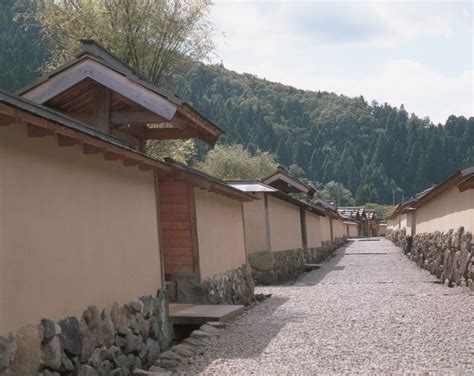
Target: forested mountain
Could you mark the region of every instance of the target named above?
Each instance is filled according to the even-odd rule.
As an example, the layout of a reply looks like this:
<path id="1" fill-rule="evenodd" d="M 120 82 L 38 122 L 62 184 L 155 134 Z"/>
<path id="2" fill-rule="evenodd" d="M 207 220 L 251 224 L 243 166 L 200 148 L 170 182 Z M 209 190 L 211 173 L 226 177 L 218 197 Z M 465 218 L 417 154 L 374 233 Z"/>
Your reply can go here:
<path id="1" fill-rule="evenodd" d="M 240 74 L 227 70 L 223 66 L 193 63 L 184 71 L 167 80 L 165 86 L 188 101 L 210 119 L 224 129 L 223 143 L 242 143 L 251 153 L 259 149 L 277 154 L 280 163 L 287 166 L 293 165 L 291 171 L 298 172 L 315 183 L 339 182 L 349 189 L 356 198 L 357 203 L 374 202 L 391 203 L 395 192 L 395 201 L 399 201 L 403 195 L 407 197 L 439 181 L 457 169 L 474 161 L 474 118 L 450 117 L 444 125 L 434 125 L 429 120 L 411 116 L 404 109 L 374 102 L 369 104 L 363 97 L 351 98 L 326 92 L 301 90 L 255 77 L 250 74 Z M 32 81 L 39 73 L 49 54 L 48 45 L 39 37 L 39 27 L 35 25 L 32 11 L 34 3 L 30 0 L 3 0 L 0 4 L 0 88 L 12 91 Z M 28 15 L 28 27 L 25 26 L 23 15 Z M 200 157 L 206 150 L 200 145 Z"/>
<path id="2" fill-rule="evenodd" d="M 41 39 L 39 29 L 31 15 L 33 13 L 34 3 L 28 0 L 0 0 L 0 87 L 6 90 L 13 91 L 36 79 L 41 72 L 40 70 L 42 66 L 46 61 L 49 55 L 49 50 L 47 44 Z M 25 21 L 28 20 L 28 27 Z"/>
<path id="3" fill-rule="evenodd" d="M 226 133 L 220 141 L 227 143 L 243 143 L 251 151 L 257 148 L 276 153 L 281 163 L 288 166 L 294 164 L 301 166 L 309 180 L 324 183 L 334 180 L 343 183 L 361 201 L 378 201 L 391 204 L 394 191 L 398 202 L 403 195 L 407 197 L 441 180 L 457 169 L 474 161 L 474 118 L 451 116 L 444 125 L 435 125 L 428 120 L 407 113 L 403 106 L 396 108 L 387 104 L 369 103 L 362 97 L 354 98 L 326 92 L 301 90 L 255 77 L 249 74 L 240 74 L 227 70 L 223 66 L 196 64 L 184 73 L 174 77 L 170 88 L 223 128 Z"/>

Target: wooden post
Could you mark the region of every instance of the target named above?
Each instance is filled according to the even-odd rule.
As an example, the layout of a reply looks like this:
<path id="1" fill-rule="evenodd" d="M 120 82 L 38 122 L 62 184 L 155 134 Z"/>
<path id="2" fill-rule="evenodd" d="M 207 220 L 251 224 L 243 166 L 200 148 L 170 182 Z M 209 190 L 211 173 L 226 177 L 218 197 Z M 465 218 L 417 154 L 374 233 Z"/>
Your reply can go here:
<path id="1" fill-rule="evenodd" d="M 333 230 L 333 224 L 332 217 L 329 217 L 330 225 L 330 229 L 331 241 L 334 241 Z"/>
<path id="2" fill-rule="evenodd" d="M 269 216 L 269 212 L 268 197 L 266 193 L 264 193 L 264 199 L 265 219 L 265 227 L 266 235 L 267 251 L 272 251 L 271 238 L 270 227 Z"/>
<path id="3" fill-rule="evenodd" d="M 243 230 L 244 242 L 245 254 L 246 264 L 249 264 L 248 253 L 247 245 L 246 240 L 246 234 L 245 223 L 244 206 L 244 202 L 241 202 L 241 208 L 242 220 Z"/>
<path id="4" fill-rule="evenodd" d="M 103 86 L 97 86 L 95 89 L 95 96 L 93 106 L 93 112 L 92 120 L 94 123 L 95 127 L 106 133 L 110 133 L 111 117 L 111 90 Z"/>
<path id="5" fill-rule="evenodd" d="M 190 211 L 190 216 L 192 236 L 192 250 L 193 268 L 193 272 L 198 281 L 201 281 L 200 267 L 199 256 L 199 248 L 197 228 L 197 224 L 196 207 L 195 200 L 194 187 L 192 184 L 188 184 L 189 203 Z"/>
<path id="6" fill-rule="evenodd" d="M 159 247 L 159 259 L 161 274 L 161 284 L 162 284 L 161 288 L 164 289 L 166 288 L 164 261 L 164 256 L 162 244 L 161 218 L 160 213 L 160 205 L 159 182 L 159 177 L 157 172 L 155 170 L 154 174 L 155 192 L 155 198 L 157 218 L 158 243 Z"/>
<path id="7" fill-rule="evenodd" d="M 307 251 L 308 246 L 307 243 L 307 229 L 306 220 L 305 211 L 303 207 L 300 207 L 300 223 L 301 227 L 302 245 L 304 251 Z"/>

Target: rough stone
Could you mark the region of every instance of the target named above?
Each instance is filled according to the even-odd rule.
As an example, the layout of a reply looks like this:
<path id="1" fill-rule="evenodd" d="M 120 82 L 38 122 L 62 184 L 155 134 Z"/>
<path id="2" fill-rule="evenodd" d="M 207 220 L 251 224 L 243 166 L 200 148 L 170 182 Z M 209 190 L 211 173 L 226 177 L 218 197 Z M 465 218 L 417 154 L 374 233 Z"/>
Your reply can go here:
<path id="1" fill-rule="evenodd" d="M 140 300 L 134 300 L 136 301 L 131 301 L 127 306 L 128 311 L 132 314 L 140 313 L 143 312 L 143 302 Z"/>
<path id="2" fill-rule="evenodd" d="M 62 352 L 60 340 L 58 336 L 54 336 L 53 338 L 41 347 L 42 355 L 41 360 L 42 366 L 50 368 L 54 370 L 58 370 L 61 368 L 62 360 Z"/>
<path id="3" fill-rule="evenodd" d="M 103 325 L 101 325 L 99 329 L 102 333 L 101 334 L 102 341 L 105 346 L 108 347 L 112 346 L 114 342 L 116 331 L 115 333 L 115 328 L 112 320 L 111 315 L 108 310 L 109 309 L 104 309 L 101 314 Z"/>
<path id="4" fill-rule="evenodd" d="M 78 319 L 74 317 L 70 317 L 66 319 L 58 322 L 61 328 L 61 332 L 60 337 L 62 346 L 67 353 L 74 355 L 80 355 L 82 351 L 82 346 L 80 330 L 80 325 Z"/>
<path id="5" fill-rule="evenodd" d="M 269 251 L 259 251 L 261 252 L 256 252 L 249 254 L 249 263 L 253 269 L 260 272 L 271 271 L 273 270 L 273 252 Z"/>
<path id="6" fill-rule="evenodd" d="M 213 336 L 214 334 L 209 333 L 199 330 L 195 330 L 191 333 L 191 337 L 196 338 L 208 338 Z"/>
<path id="7" fill-rule="evenodd" d="M 124 307 L 123 307 L 121 308 L 120 308 L 117 320 L 114 322 L 116 331 L 117 333 L 125 336 L 127 334 L 129 326 L 129 321 Z"/>
<path id="8" fill-rule="evenodd" d="M 98 376 L 98 374 L 93 368 L 88 365 L 81 365 L 81 366 L 79 369 L 78 376 Z"/>
<path id="9" fill-rule="evenodd" d="M 146 358 L 149 363 L 153 363 L 159 356 L 161 351 L 160 347 L 159 342 L 150 338 L 149 337 L 146 341 Z"/>
<path id="10" fill-rule="evenodd" d="M 60 371 L 63 373 L 64 372 L 69 372 L 73 370 L 74 369 L 74 365 L 72 361 L 68 357 L 65 353 L 64 350 L 61 355 L 61 367 Z"/>
<path id="11" fill-rule="evenodd" d="M 7 338 L 3 337 L 0 336 L 0 373 L 1 375 L 1 371 L 7 367 L 9 367 L 8 366 L 10 362 L 10 344 Z"/>
<path id="12" fill-rule="evenodd" d="M 80 320 L 80 335 L 82 346 L 82 350 L 80 355 L 82 364 L 84 363 L 89 359 L 93 352 L 95 347 L 98 345 L 95 341 L 96 338 L 93 336 L 85 320 Z"/>
<path id="13" fill-rule="evenodd" d="M 195 351 L 193 347 L 186 344 L 181 343 L 172 347 L 171 350 L 172 351 L 181 356 L 185 358 L 187 358 L 192 357 L 195 353 Z"/>
<path id="14" fill-rule="evenodd" d="M 412 238 L 406 235 L 405 229 L 397 230 L 388 230 L 385 237 L 390 240 L 395 244 L 403 248 L 406 255 L 420 267 L 426 269 L 438 278 L 446 285 L 451 287 L 458 286 L 469 286 L 469 280 L 472 269 L 472 251 L 471 246 L 472 234 L 469 232 L 464 232 L 464 228 L 460 227 L 455 231 L 452 229 L 446 232 L 423 233 L 417 234 Z"/>
<path id="15" fill-rule="evenodd" d="M 95 305 L 91 305 L 83 312 L 83 317 L 89 329 L 92 330 L 98 327 L 101 323 L 101 317 L 99 309 Z"/>
<path id="16" fill-rule="evenodd" d="M 10 360 L 9 371 L 14 375 L 35 375 L 39 368 L 41 359 L 41 341 L 39 328 L 36 326 L 25 326 L 17 331 L 15 335 L 16 341 L 16 349 L 14 358 Z"/>
<path id="17" fill-rule="evenodd" d="M 216 328 L 210 325 L 206 324 L 200 327 L 200 330 L 209 334 L 215 335 L 213 334 L 218 334 L 220 333 L 219 329 Z"/>
<path id="18" fill-rule="evenodd" d="M 131 353 L 135 353 L 137 354 L 141 352 L 143 347 L 143 340 L 141 335 L 135 335 L 130 329 L 125 337 L 126 343 L 125 347 L 125 351 L 127 354 Z"/>
<path id="19" fill-rule="evenodd" d="M 41 320 L 41 324 L 43 327 L 43 336 L 42 345 L 46 344 L 53 339 L 56 334 L 56 324 L 52 321 L 47 319 L 43 319 Z"/>

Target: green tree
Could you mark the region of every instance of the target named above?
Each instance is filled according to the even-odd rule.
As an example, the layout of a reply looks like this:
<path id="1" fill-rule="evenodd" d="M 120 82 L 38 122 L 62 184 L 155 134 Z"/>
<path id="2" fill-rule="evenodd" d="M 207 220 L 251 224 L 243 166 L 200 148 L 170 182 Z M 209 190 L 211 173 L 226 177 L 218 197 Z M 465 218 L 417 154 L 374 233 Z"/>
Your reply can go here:
<path id="1" fill-rule="evenodd" d="M 234 144 L 230 145 L 217 145 L 205 155 L 204 159 L 196 164 L 197 168 L 213 176 L 223 179 L 261 179 L 275 172 L 278 168 L 278 164 L 275 156 L 271 154 L 259 150 L 253 155 L 248 152 L 242 145 Z"/>
<path id="2" fill-rule="evenodd" d="M 319 192 L 315 195 L 340 206 L 350 206 L 354 205 L 354 199 L 351 192 L 342 184 L 334 181 L 330 181 L 324 185 L 324 188 Z"/>
<path id="3" fill-rule="evenodd" d="M 38 3 L 35 18 L 39 21 L 43 35 L 52 45 L 50 66 L 54 67 L 68 59 L 78 50 L 80 39 L 96 39 L 134 69 L 154 83 L 158 83 L 163 77 L 175 71 L 190 59 L 199 60 L 208 57 L 214 46 L 212 41 L 213 27 L 209 20 L 211 0 L 168 0 L 164 1 L 150 0 L 47 0 Z"/>
<path id="4" fill-rule="evenodd" d="M 50 56 L 50 52 L 48 44 L 40 37 L 40 32 L 34 12 L 36 2 L 32 0 L 3 0 L 0 4 L 0 67 L 0 88 L 9 91 L 14 91 L 35 80 L 40 73 L 42 66 Z M 29 24 L 25 25 L 25 15 L 29 15 Z"/>

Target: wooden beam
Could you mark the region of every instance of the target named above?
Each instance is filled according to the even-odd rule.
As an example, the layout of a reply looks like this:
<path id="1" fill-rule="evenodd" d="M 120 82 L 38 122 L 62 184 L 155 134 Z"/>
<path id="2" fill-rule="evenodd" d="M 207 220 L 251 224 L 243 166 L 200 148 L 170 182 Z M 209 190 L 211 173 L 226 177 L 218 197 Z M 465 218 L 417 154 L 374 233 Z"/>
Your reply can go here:
<path id="1" fill-rule="evenodd" d="M 187 184 L 188 190 L 189 203 L 190 213 L 191 231 L 192 235 L 192 251 L 193 267 L 193 271 L 196 275 L 199 282 L 201 275 L 200 271 L 199 252 L 199 243 L 197 227 L 196 203 L 195 200 L 194 188 L 192 184 Z"/>
<path id="2" fill-rule="evenodd" d="M 145 139 L 171 140 L 174 139 L 186 139 L 198 137 L 198 132 L 194 130 L 184 130 L 173 128 L 146 128 L 144 135 Z"/>
<path id="3" fill-rule="evenodd" d="M 144 163 L 140 163 L 139 165 L 139 169 L 143 171 L 148 171 L 152 169 L 152 168 L 153 167 L 148 164 Z"/>
<path id="4" fill-rule="evenodd" d="M 83 153 L 87 155 L 97 154 L 102 152 L 106 149 L 91 144 L 85 143 L 83 145 Z"/>
<path id="5" fill-rule="evenodd" d="M 458 186 L 459 191 L 462 192 L 463 192 L 470 189 L 474 189 L 474 176 L 473 176 L 461 182 Z"/>
<path id="6" fill-rule="evenodd" d="M 115 161 L 121 159 L 122 155 L 118 153 L 110 152 L 106 151 L 104 154 L 104 160 L 107 161 Z"/>
<path id="7" fill-rule="evenodd" d="M 82 140 L 75 138 L 63 135 L 62 134 L 58 134 L 58 146 L 63 147 L 67 147 L 77 145 L 82 143 Z"/>
<path id="8" fill-rule="evenodd" d="M 36 126 L 31 124 L 27 124 L 27 129 L 28 137 L 42 137 L 50 135 L 53 135 L 55 132 L 52 130 L 41 127 Z"/>
<path id="9" fill-rule="evenodd" d="M 106 87 L 101 86 L 97 86 L 94 90 L 94 97 L 92 116 L 92 120 L 96 128 L 101 130 L 106 133 L 110 132 L 111 116 L 110 112 L 111 110 L 111 91 Z"/>
<path id="10" fill-rule="evenodd" d="M 135 160 L 127 158 L 125 158 L 124 161 L 124 166 L 135 166 L 139 164 L 139 162 Z"/>
<path id="11" fill-rule="evenodd" d="M 0 112 L 0 126 L 7 126 L 11 125 L 15 123 L 15 118 L 11 116 L 5 114 L 1 114 Z"/>
<path id="12" fill-rule="evenodd" d="M 141 106 L 159 115 L 168 120 L 172 119 L 177 109 L 177 105 L 173 103 L 165 97 L 158 94 L 140 84 L 88 57 L 87 56 L 73 65 L 56 74 L 23 94 L 25 98 L 32 100 L 37 103 L 45 103 L 50 99 L 66 91 L 78 83 L 88 78 L 131 100 Z"/>
<path id="13" fill-rule="evenodd" d="M 269 213 L 269 208 L 268 195 L 265 193 L 263 193 L 264 197 L 264 205 L 265 223 L 266 243 L 266 251 L 272 251 L 271 236 L 271 231 Z"/>
<path id="14" fill-rule="evenodd" d="M 112 135 L 124 141 L 137 148 L 139 144 L 139 139 L 138 141 L 137 137 L 122 131 L 123 130 L 115 129 L 111 129 L 110 132 Z"/>
<path id="15" fill-rule="evenodd" d="M 147 111 L 113 111 L 111 114 L 111 124 L 142 124 L 144 123 L 149 124 L 155 124 L 166 123 L 170 121 L 157 114 Z"/>
<path id="16" fill-rule="evenodd" d="M 65 115 L 72 118 L 82 122 L 88 123 L 88 124 L 92 123 L 92 113 L 90 112 L 61 112 Z"/>

